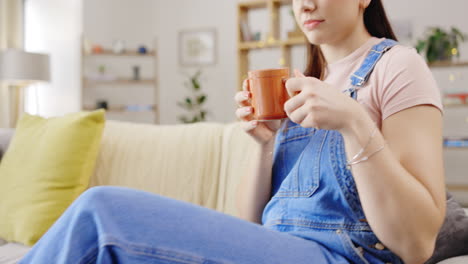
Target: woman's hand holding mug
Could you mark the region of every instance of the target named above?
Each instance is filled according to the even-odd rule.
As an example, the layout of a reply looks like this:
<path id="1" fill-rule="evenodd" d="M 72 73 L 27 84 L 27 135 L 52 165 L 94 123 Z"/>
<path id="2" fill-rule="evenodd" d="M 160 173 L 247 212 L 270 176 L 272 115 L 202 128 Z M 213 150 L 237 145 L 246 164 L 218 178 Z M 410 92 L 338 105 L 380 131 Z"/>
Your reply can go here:
<path id="1" fill-rule="evenodd" d="M 235 100 L 239 106 L 236 112 L 236 116 L 242 121 L 241 126 L 243 130 L 255 139 L 258 143 L 262 145 L 266 145 L 274 140 L 277 131 L 281 125 L 281 119 L 276 120 L 264 121 L 255 120 L 254 109 L 251 103 L 252 95 L 250 91 L 249 82 L 247 78 L 243 83 L 243 90 L 235 94 Z"/>

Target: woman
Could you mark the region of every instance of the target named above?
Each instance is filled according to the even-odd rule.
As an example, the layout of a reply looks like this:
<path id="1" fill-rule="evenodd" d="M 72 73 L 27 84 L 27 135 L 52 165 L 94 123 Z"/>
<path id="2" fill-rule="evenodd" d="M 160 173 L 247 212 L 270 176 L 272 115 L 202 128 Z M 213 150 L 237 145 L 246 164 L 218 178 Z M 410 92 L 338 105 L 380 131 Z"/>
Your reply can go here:
<path id="1" fill-rule="evenodd" d="M 308 64 L 304 75 L 296 71 L 296 77 L 287 81 L 286 87 L 292 98 L 284 105 L 288 118 L 282 121 L 258 122 L 252 119 L 252 109 L 249 103 L 250 96 L 244 81 L 244 90 L 234 96 L 240 106 L 236 113 L 242 121 L 242 126 L 262 147 L 251 175 L 245 175 L 239 189 L 239 212 L 247 221 L 224 215 L 217 212 L 147 193 L 120 188 L 103 187 L 93 188 L 83 194 L 64 214 L 21 262 L 24 263 L 304 263 L 422 263 L 431 256 L 437 235 L 445 214 L 445 197 L 441 142 L 441 106 L 438 89 L 425 63 L 412 49 L 397 45 L 380 0 L 293 0 L 295 18 L 310 42 Z"/>

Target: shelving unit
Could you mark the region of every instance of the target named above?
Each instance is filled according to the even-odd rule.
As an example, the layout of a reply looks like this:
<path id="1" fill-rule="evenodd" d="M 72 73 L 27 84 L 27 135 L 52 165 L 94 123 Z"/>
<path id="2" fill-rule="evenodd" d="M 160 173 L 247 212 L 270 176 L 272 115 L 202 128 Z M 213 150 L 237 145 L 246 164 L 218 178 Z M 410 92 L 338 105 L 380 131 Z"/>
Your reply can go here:
<path id="1" fill-rule="evenodd" d="M 279 66 L 284 67 L 291 67 L 291 47 L 298 45 L 305 45 L 307 42 L 305 36 L 296 37 L 282 40 L 280 37 L 280 20 L 279 9 L 285 5 L 290 6 L 293 2 L 290 0 L 252 0 L 250 1 L 243 1 L 238 3 L 238 68 L 238 86 L 241 90 L 243 80 L 247 77 L 247 73 L 249 69 L 249 52 L 253 50 L 278 48 L 281 49 L 281 56 L 279 59 Z M 248 16 L 248 12 L 256 9 L 267 9 L 268 12 L 269 26 L 266 40 L 262 41 L 244 41 L 242 31 L 242 23 L 249 25 Z"/>
<path id="2" fill-rule="evenodd" d="M 468 62 L 433 62 L 428 64 L 430 68 L 434 68 L 451 67 L 468 67 Z"/>
<path id="3" fill-rule="evenodd" d="M 464 180 L 465 171 L 468 166 L 463 162 L 468 156 L 468 147 L 464 146 L 444 146 L 444 155 L 446 174 L 446 188 L 454 195 L 457 200 L 466 206 L 468 206 L 467 194 L 468 192 L 468 181 Z M 456 132 L 466 131 L 465 127 L 468 122 L 468 104 L 466 98 L 463 97 L 463 93 L 458 94 L 444 94 L 444 97 L 460 97 L 460 103 L 444 103 L 445 112 L 444 115 L 444 136 L 453 136 L 449 134 Z M 468 67 L 468 61 L 461 61 L 459 62 L 437 62 L 428 64 L 429 68 L 436 70 L 446 68 L 460 68 Z M 462 136 L 468 137 L 468 134 Z M 462 114 L 466 111 L 466 115 Z"/>
<path id="4" fill-rule="evenodd" d="M 151 79 L 145 79 L 137 80 L 127 79 L 107 80 L 109 81 L 103 80 L 91 80 L 85 79 L 85 87 L 87 87 L 93 85 L 121 85 L 136 84 L 145 85 L 149 84 L 154 85 L 156 81 L 157 80 Z"/>
<path id="5" fill-rule="evenodd" d="M 157 107 L 156 105 L 146 106 L 142 106 L 134 105 L 136 106 L 126 105 L 114 105 L 112 106 L 107 108 L 106 112 L 130 112 L 134 113 L 143 112 L 150 112 L 157 111 Z M 85 110 L 89 111 L 97 109 L 94 106 L 86 105 L 82 108 Z M 143 109 L 139 110 L 130 110 L 133 108 L 139 108 L 140 107 Z M 146 109 L 149 108 L 151 109 Z"/>
<path id="6" fill-rule="evenodd" d="M 145 53 L 140 53 L 135 50 L 127 50 L 121 53 L 115 53 L 109 49 L 105 49 L 98 53 L 87 53 L 82 49 L 81 57 L 82 59 L 82 110 L 93 110 L 98 108 L 97 101 L 106 101 L 108 106 L 106 111 L 108 119 L 133 122 L 159 123 L 159 93 L 157 79 L 157 53 L 155 48 Z M 98 74 L 96 64 L 109 66 L 110 68 L 124 67 L 129 68 L 124 75 L 122 72 L 112 75 Z M 143 67 L 140 67 L 140 77 L 136 80 L 132 75 L 132 66 L 139 63 L 146 65 L 145 72 L 150 74 L 150 76 L 143 76 Z M 89 71 L 93 71 L 93 76 L 89 77 Z M 144 97 L 145 102 L 143 104 L 141 97 Z M 90 66 L 94 63 L 94 67 Z M 150 71 L 147 67 L 151 67 Z"/>

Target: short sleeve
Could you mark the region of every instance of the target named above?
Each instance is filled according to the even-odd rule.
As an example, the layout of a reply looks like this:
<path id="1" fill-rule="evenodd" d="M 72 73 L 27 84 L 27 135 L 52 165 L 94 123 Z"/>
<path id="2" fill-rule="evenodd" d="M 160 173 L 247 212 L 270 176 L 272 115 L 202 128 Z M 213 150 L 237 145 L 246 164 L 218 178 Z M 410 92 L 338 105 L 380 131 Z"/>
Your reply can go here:
<path id="1" fill-rule="evenodd" d="M 382 117 L 383 120 L 398 112 L 411 107 L 419 105 L 431 105 L 437 108 L 442 112 L 443 110 L 441 99 L 441 94 L 433 75 L 423 58 L 414 50 L 416 49 L 398 45 L 393 48 L 382 57 L 382 63 L 378 70 L 381 77 L 379 88 L 382 90 L 378 92 Z"/>

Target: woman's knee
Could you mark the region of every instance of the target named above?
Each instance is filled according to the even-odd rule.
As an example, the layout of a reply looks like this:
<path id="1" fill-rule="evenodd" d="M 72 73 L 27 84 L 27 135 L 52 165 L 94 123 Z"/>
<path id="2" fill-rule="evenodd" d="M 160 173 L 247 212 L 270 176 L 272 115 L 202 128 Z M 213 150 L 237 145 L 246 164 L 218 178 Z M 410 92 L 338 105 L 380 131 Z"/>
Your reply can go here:
<path id="1" fill-rule="evenodd" d="M 104 202 L 112 201 L 114 196 L 115 198 L 119 193 L 116 187 L 106 186 L 95 186 L 97 187 L 92 187 L 88 189 L 80 195 L 76 202 L 79 203 L 89 205 L 95 205 Z"/>

